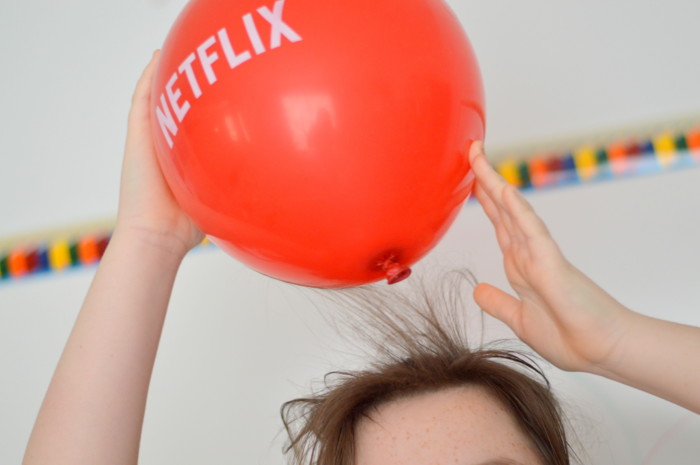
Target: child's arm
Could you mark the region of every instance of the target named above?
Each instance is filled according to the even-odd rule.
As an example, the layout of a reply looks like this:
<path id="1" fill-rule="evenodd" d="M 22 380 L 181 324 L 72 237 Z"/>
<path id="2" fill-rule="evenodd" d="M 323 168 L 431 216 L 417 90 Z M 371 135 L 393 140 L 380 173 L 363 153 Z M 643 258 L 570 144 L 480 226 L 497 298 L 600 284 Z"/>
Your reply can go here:
<path id="1" fill-rule="evenodd" d="M 472 145 L 470 159 L 477 181 L 476 196 L 495 228 L 498 242 L 503 254 L 506 274 L 518 298 L 487 284 L 480 284 L 475 290 L 475 300 L 486 312 L 503 321 L 526 343 L 546 359 L 560 368 L 572 371 L 585 371 L 604 376 L 648 392 L 700 413 L 700 328 L 673 323 L 648 317 L 627 309 L 566 260 L 543 222 L 520 193 L 493 170 L 486 159 L 481 141 Z"/>
<path id="2" fill-rule="evenodd" d="M 173 283 L 180 263 L 186 252 L 202 239 L 201 234 L 176 205 L 161 175 L 153 149 L 148 113 L 152 72 L 156 58 L 155 54 L 137 86 L 132 103 L 122 174 L 119 212 L 115 231 L 94 279 L 57 367 L 35 424 L 23 461 L 24 465 L 45 464 L 85 465 L 136 464 L 146 399 L 151 373 Z"/>

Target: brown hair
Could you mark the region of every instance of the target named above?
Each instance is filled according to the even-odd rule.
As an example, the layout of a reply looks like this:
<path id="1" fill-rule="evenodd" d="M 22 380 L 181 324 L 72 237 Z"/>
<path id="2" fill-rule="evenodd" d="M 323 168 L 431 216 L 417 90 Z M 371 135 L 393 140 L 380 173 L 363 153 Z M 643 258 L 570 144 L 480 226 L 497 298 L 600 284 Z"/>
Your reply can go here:
<path id="1" fill-rule="evenodd" d="M 386 285 L 366 287 L 340 291 L 322 291 L 336 303 L 348 308 L 342 321 L 346 334 L 363 336 L 376 353 L 374 361 L 369 368 L 359 371 L 329 373 L 324 379 L 325 389 L 311 396 L 290 401 L 281 406 L 282 418 L 290 439 L 286 452 L 291 453 L 295 465 L 355 465 L 355 432 L 358 422 L 381 404 L 400 397 L 462 385 L 476 385 L 484 388 L 507 408 L 545 465 L 569 465 L 571 454 L 559 405 L 552 393 L 548 380 L 530 355 L 517 351 L 482 347 L 470 349 L 467 341 L 464 287 L 472 288 L 475 279 L 467 272 L 451 272 L 435 286 L 414 278 L 404 284 L 404 293 L 387 289 Z"/>

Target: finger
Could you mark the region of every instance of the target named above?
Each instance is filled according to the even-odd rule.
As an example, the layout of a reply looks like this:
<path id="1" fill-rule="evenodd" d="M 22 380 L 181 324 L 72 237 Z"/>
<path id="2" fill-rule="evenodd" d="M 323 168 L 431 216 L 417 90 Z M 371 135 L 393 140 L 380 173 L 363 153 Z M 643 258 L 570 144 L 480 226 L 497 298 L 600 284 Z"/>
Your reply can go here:
<path id="1" fill-rule="evenodd" d="M 474 298 L 477 304 L 485 311 L 492 316 L 503 322 L 507 325 L 514 331 L 516 335 L 520 335 L 520 301 L 516 298 L 501 290 L 489 284 L 482 283 L 477 286 L 474 291 Z"/>
<path id="2" fill-rule="evenodd" d="M 530 239 L 543 236 L 548 236 L 549 232 L 543 220 L 537 214 L 531 205 L 518 190 L 512 186 L 504 192 L 504 205 L 513 223 L 526 239 Z"/>
<path id="3" fill-rule="evenodd" d="M 485 211 L 487 215 L 494 225 L 498 224 L 498 226 L 505 230 L 510 237 L 511 241 L 515 239 L 521 241 L 523 240 L 522 236 L 513 224 L 513 221 L 505 208 L 502 208 L 493 201 L 479 184 L 477 184 L 476 195 Z"/>
<path id="4" fill-rule="evenodd" d="M 149 117 L 149 110 L 151 91 L 151 87 L 155 70 L 159 56 L 159 52 L 157 49 L 153 54 L 148 64 L 143 71 L 138 81 L 132 96 L 132 102 L 131 109 L 129 113 L 129 131 L 135 131 L 144 128 L 143 121 Z"/>
<path id="5" fill-rule="evenodd" d="M 478 184 L 477 184 L 474 191 L 475 195 L 486 215 L 494 227 L 494 228 L 499 246 L 503 252 L 510 246 L 510 236 L 502 221 L 500 212 L 498 208 Z"/>
<path id="6" fill-rule="evenodd" d="M 134 89 L 131 108 L 128 116 L 127 133 L 124 158 L 122 164 L 122 179 L 133 179 L 137 176 L 144 176 L 145 174 L 159 171 L 156 158 L 152 156 L 153 144 L 150 120 L 150 105 L 151 87 L 159 57 L 159 51 L 155 50 L 148 64 L 144 69 Z"/>
<path id="7" fill-rule="evenodd" d="M 476 140 L 478 141 L 473 141 L 470 147 L 469 154 L 468 154 L 470 165 L 472 165 L 476 157 L 484 153 L 484 148 L 483 141 Z"/>
<path id="8" fill-rule="evenodd" d="M 497 206 L 490 197 L 486 194 L 481 185 L 477 183 L 474 189 L 474 194 L 477 199 L 482 207 L 482 208 L 494 227 L 500 226 L 501 220 L 498 207 Z"/>
<path id="9" fill-rule="evenodd" d="M 502 195 L 503 189 L 509 185 L 501 175 L 497 173 L 489 163 L 482 149 L 482 144 L 474 143 L 470 152 L 471 167 L 477 179 L 477 181 L 483 188 L 486 194 L 500 207 L 502 207 Z"/>
<path id="10" fill-rule="evenodd" d="M 499 209 L 499 214 L 503 225 L 506 230 L 511 238 L 511 242 L 516 239 L 519 239 L 518 235 L 519 235 L 517 230 L 513 225 L 513 220 L 512 220 L 508 211 L 503 208 Z"/>
<path id="11" fill-rule="evenodd" d="M 144 69 L 137 83 L 132 99 L 135 100 L 150 96 L 150 89 L 154 71 L 157 64 L 160 53 L 157 49 L 153 54 L 150 61 Z"/>
<path id="12" fill-rule="evenodd" d="M 481 186 L 482 194 L 481 198 L 490 203 L 495 207 L 490 209 L 494 213 L 489 217 L 493 220 L 494 216 L 497 210 L 501 223 L 511 237 L 511 241 L 514 238 L 521 239 L 513 225 L 508 213 L 503 207 L 502 194 L 502 190 L 509 185 L 505 181 L 491 166 L 487 160 L 483 148 L 483 142 L 479 141 L 475 141 L 471 146 L 469 154 L 472 165 L 472 170 L 477 178 L 477 184 Z M 501 185 L 495 192 L 490 192 L 488 184 L 489 178 Z M 479 178 L 479 173 L 481 173 L 481 181 Z"/>

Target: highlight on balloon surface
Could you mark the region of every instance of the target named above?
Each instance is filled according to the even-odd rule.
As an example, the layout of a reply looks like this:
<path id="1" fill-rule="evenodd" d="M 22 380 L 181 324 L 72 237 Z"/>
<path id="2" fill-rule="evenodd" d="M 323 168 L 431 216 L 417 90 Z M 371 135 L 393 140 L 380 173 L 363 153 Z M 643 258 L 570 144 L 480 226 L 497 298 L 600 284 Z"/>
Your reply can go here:
<path id="1" fill-rule="evenodd" d="M 356 286 L 385 279 L 392 284 L 408 277 L 411 266 L 428 253 L 446 233 L 474 186 L 467 155 L 471 141 L 484 139 L 484 96 L 478 64 L 464 29 L 444 0 L 236 0 L 190 0 L 172 27 L 163 45 L 153 84 L 151 118 L 158 159 L 176 200 L 215 244 L 246 265 L 273 278 L 305 286 L 328 288 Z"/>

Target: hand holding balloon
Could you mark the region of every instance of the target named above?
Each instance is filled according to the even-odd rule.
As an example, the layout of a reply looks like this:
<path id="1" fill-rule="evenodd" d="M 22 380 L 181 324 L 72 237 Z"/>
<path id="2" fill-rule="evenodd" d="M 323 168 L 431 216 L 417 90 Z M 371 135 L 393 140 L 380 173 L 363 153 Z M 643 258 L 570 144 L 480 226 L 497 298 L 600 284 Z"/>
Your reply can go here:
<path id="1" fill-rule="evenodd" d="M 179 255 L 183 255 L 202 240 L 203 235 L 183 211 L 174 199 L 159 168 L 153 144 L 149 115 L 150 89 L 153 78 L 153 73 L 158 61 L 158 52 L 156 52 L 140 78 L 132 98 L 132 106 L 129 114 L 127 135 L 121 179 L 119 209 L 115 234 L 124 231 L 135 234 L 151 243 L 170 248 Z"/>

